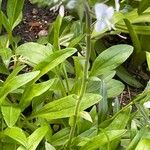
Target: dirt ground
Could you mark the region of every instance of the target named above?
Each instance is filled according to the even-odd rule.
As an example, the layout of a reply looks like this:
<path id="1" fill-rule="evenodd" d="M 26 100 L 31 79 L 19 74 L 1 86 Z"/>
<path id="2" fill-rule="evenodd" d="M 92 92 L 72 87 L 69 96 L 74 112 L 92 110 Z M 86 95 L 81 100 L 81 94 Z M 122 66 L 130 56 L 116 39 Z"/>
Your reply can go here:
<path id="1" fill-rule="evenodd" d="M 54 21 L 57 15 L 57 12 L 50 11 L 50 8 L 40 8 L 35 5 L 31 4 L 28 0 L 25 0 L 25 3 L 23 13 L 23 19 L 22 23 L 18 26 L 16 28 L 14 32 L 15 35 L 17 35 L 21 36 L 22 42 L 25 42 L 34 41 L 42 34 L 46 34 L 50 23 L 52 23 L 52 21 Z"/>

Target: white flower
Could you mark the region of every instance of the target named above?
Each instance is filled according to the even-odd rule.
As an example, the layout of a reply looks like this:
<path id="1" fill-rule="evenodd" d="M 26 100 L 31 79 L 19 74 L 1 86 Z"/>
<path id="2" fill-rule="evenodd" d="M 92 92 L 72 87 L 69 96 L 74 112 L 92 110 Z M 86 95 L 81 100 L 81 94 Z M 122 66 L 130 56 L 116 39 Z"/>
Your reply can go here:
<path id="1" fill-rule="evenodd" d="M 117 12 L 119 12 L 120 7 L 119 0 L 115 0 L 115 7 Z"/>
<path id="2" fill-rule="evenodd" d="M 67 8 L 72 9 L 74 8 L 76 4 L 76 0 L 71 0 L 67 3 L 66 7 L 67 5 Z"/>
<path id="3" fill-rule="evenodd" d="M 64 17 L 64 7 L 65 6 L 61 5 L 59 11 L 59 15 L 62 17 Z"/>
<path id="4" fill-rule="evenodd" d="M 99 32 L 108 27 L 108 28 L 110 31 L 113 27 L 114 29 L 114 26 L 111 22 L 112 17 L 114 13 L 114 9 L 113 7 L 109 7 L 106 5 L 102 3 L 99 3 L 95 5 L 95 11 L 97 22 L 96 20 L 95 29 L 98 33 Z"/>
<path id="5" fill-rule="evenodd" d="M 150 101 L 148 101 L 144 103 L 143 106 L 146 108 L 150 108 Z"/>

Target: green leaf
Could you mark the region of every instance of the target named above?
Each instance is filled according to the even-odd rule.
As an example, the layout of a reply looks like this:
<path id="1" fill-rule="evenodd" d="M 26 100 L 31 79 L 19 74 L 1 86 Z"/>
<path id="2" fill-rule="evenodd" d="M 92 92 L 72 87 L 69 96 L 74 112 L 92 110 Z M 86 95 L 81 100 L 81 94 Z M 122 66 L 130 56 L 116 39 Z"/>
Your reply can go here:
<path id="1" fill-rule="evenodd" d="M 16 149 L 18 150 L 25 150 L 27 149 L 23 146 L 21 146 Z"/>
<path id="2" fill-rule="evenodd" d="M 131 150 L 135 149 L 137 145 L 144 135 L 148 133 L 148 129 L 145 127 L 144 127 L 139 131 L 137 133 L 130 143 L 127 148 L 127 150 Z"/>
<path id="3" fill-rule="evenodd" d="M 65 60 L 76 52 L 76 49 L 72 48 L 67 48 L 60 51 L 57 51 L 53 53 L 47 58 L 45 59 L 34 68 L 34 70 L 40 70 L 40 73 L 35 80 L 37 80 L 42 76 L 57 66 L 61 63 L 65 61 Z"/>
<path id="4" fill-rule="evenodd" d="M 2 98 L 3 98 L 9 93 L 20 87 L 24 85 L 36 77 L 39 73 L 39 71 L 35 71 L 33 72 L 27 73 L 16 76 L 13 78 L 9 80 L 9 82 L 4 83 L 4 85 L 2 89 L 1 90 L 0 96 L 0 100 L 2 103 Z"/>
<path id="5" fill-rule="evenodd" d="M 107 91 L 108 93 L 106 84 L 103 79 L 102 81 L 101 79 L 100 90 L 101 91 L 99 91 L 103 98 L 98 104 L 98 124 L 105 120 L 107 116 L 108 110 L 108 95 Z"/>
<path id="6" fill-rule="evenodd" d="M 15 22 L 18 18 L 23 8 L 24 2 L 24 0 L 8 0 L 7 3 L 7 14 L 11 27 L 12 27 Z"/>
<path id="7" fill-rule="evenodd" d="M 21 129 L 17 127 L 13 127 L 5 129 L 4 134 L 8 136 L 21 144 L 25 147 L 27 147 L 27 139 L 22 129 Z"/>
<path id="8" fill-rule="evenodd" d="M 144 86 L 138 81 L 129 73 L 128 73 L 124 67 L 120 66 L 119 68 L 118 66 L 116 73 L 119 78 L 131 86 L 135 87 L 136 88 L 140 88 Z"/>
<path id="9" fill-rule="evenodd" d="M 69 43 L 68 47 L 74 47 L 79 44 L 79 43 L 85 36 L 86 35 L 82 34 L 78 36 Z"/>
<path id="10" fill-rule="evenodd" d="M 147 62 L 148 66 L 150 72 L 150 52 L 146 52 L 146 53 Z"/>
<path id="11" fill-rule="evenodd" d="M 46 58 L 50 57 L 49 56 L 52 52 L 52 51 L 49 47 L 36 43 L 32 42 L 28 42 L 28 43 L 23 44 L 16 49 L 16 55 L 20 55 L 24 57 L 27 60 L 25 60 L 27 64 L 32 65 L 30 66 L 35 66 L 46 59 Z"/>
<path id="12" fill-rule="evenodd" d="M 125 87 L 123 83 L 117 80 L 113 79 L 112 79 L 107 83 L 108 97 L 110 98 L 115 97 L 122 93 Z"/>
<path id="13" fill-rule="evenodd" d="M 5 142 L 1 142 L 0 145 L 0 149 L 5 150 L 16 150 L 16 147 L 19 146 L 15 143 L 10 143 L 6 142 L 5 144 Z"/>
<path id="14" fill-rule="evenodd" d="M 25 68 L 25 65 L 20 65 L 22 66 L 17 66 L 7 78 L 5 82 L 5 85 L 7 83 L 13 78 L 24 68 Z"/>
<path id="15" fill-rule="evenodd" d="M 133 68 L 137 68 L 141 63 L 142 65 L 143 60 L 144 62 L 145 57 L 143 55 L 142 48 L 140 43 L 139 38 L 137 34 L 132 25 L 128 19 L 124 19 L 125 24 L 129 32 L 129 34 L 131 38 L 133 44 L 134 50 L 134 56 L 133 56 L 131 61 L 130 64 Z"/>
<path id="16" fill-rule="evenodd" d="M 69 137 L 70 129 L 71 128 L 63 128 L 63 129 L 59 131 L 52 136 L 51 141 L 52 145 L 56 146 L 60 146 L 65 144 L 67 141 Z"/>
<path id="17" fill-rule="evenodd" d="M 58 100 L 56 100 L 47 104 L 38 111 L 32 114 L 31 117 L 36 117 L 38 116 L 43 118 L 52 119 L 64 118 L 73 116 L 75 111 L 75 108 L 77 101 L 78 100 L 76 95 L 70 95 L 68 96 L 67 96 Z M 78 110 L 82 111 L 86 109 L 95 104 L 101 100 L 101 96 L 97 94 L 88 93 L 87 95 L 86 93 L 81 102 L 80 109 Z"/>
<path id="18" fill-rule="evenodd" d="M 144 11 L 149 7 L 150 7 L 150 3 L 149 0 L 141 0 L 140 5 L 139 3 L 138 13 L 140 14 Z"/>
<path id="19" fill-rule="evenodd" d="M 86 150 L 84 149 L 93 150 L 100 148 L 100 147 L 105 145 L 114 140 L 121 137 L 126 131 L 127 130 L 112 130 L 110 131 L 105 131 L 105 134 L 104 132 L 100 133 L 96 136 L 92 138 L 84 145 L 82 145 L 84 146 L 79 149 L 81 150 Z"/>
<path id="20" fill-rule="evenodd" d="M 74 66 L 76 77 L 77 79 L 82 77 L 83 75 L 83 63 L 85 62 L 85 58 L 83 57 L 78 57 L 74 56 L 73 58 L 74 62 Z"/>
<path id="21" fill-rule="evenodd" d="M 18 26 L 21 21 L 22 21 L 23 17 L 23 16 L 22 12 L 21 12 L 17 19 L 14 23 L 12 27 L 12 31 L 16 26 Z"/>
<path id="22" fill-rule="evenodd" d="M 150 139 L 145 139 L 147 138 L 143 139 L 142 139 L 137 146 L 135 150 L 149 150 L 150 148 Z"/>
<path id="23" fill-rule="evenodd" d="M 0 73 L 4 74 L 9 75 L 9 71 L 8 70 L 4 64 L 5 63 L 0 63 Z"/>
<path id="24" fill-rule="evenodd" d="M 130 107 L 128 108 L 117 115 L 114 120 L 110 123 L 108 127 L 105 128 L 105 130 L 118 130 L 125 129 L 125 126 L 126 128 L 128 122 L 130 118 L 130 115 L 131 111 Z M 116 150 L 117 147 L 120 142 L 120 138 L 119 137 L 116 141 L 112 141 L 110 144 L 110 146 L 112 150 Z"/>
<path id="25" fill-rule="evenodd" d="M 96 59 L 97 60 L 95 60 L 90 73 L 90 76 L 94 76 L 101 75 L 109 71 L 113 70 L 121 64 L 130 56 L 133 51 L 133 47 L 125 44 L 119 44 L 121 45 L 116 45 L 109 48 L 101 53 Z"/>
<path id="26" fill-rule="evenodd" d="M 37 147 L 48 131 L 48 127 L 46 126 L 42 126 L 44 127 L 41 127 L 35 130 L 28 138 L 28 150 L 36 150 Z"/>
<path id="27" fill-rule="evenodd" d="M 93 121 L 90 115 L 87 111 L 81 111 L 80 114 L 81 118 L 82 118 L 92 123 Z"/>
<path id="28" fill-rule="evenodd" d="M 45 150 L 56 150 L 50 143 L 46 142 L 45 143 Z"/>
<path id="29" fill-rule="evenodd" d="M 7 18 L 5 14 L 1 11 L 2 22 L 4 27 L 8 33 L 12 30 L 10 26 L 9 20 Z"/>
<path id="30" fill-rule="evenodd" d="M 1 106 L 1 109 L 3 117 L 8 127 L 10 127 L 14 126 L 17 121 L 19 117 L 21 112 L 20 108 L 11 106 Z"/>
<path id="31" fill-rule="evenodd" d="M 52 86 L 55 81 L 56 83 L 56 79 L 50 79 L 52 80 L 48 80 L 48 81 L 36 84 L 29 85 L 25 91 L 24 92 L 21 99 L 19 104 L 23 111 L 28 105 L 29 105 L 33 98 L 39 96 L 45 92 Z"/>
<path id="32" fill-rule="evenodd" d="M 135 30 L 137 34 L 146 35 L 150 35 L 150 26 L 146 26 L 142 25 L 144 26 L 140 25 L 132 25 L 133 29 Z M 118 31 L 126 33 L 129 33 L 127 27 L 124 25 L 117 24 L 116 26 Z"/>
<path id="33" fill-rule="evenodd" d="M 60 30 L 63 18 L 61 15 L 58 15 L 55 22 L 54 23 L 54 40 L 53 38 L 54 43 L 53 41 L 54 51 L 59 50 L 60 50 L 59 35 L 60 37 Z"/>
<path id="34" fill-rule="evenodd" d="M 7 68 L 10 62 L 10 61 L 12 54 L 11 49 L 9 48 L 2 48 L 4 49 L 0 49 L 0 55 L 2 59 L 4 64 L 5 64 L 6 68 Z"/>
<path id="35" fill-rule="evenodd" d="M 8 37 L 7 35 L 1 35 L 0 38 L 0 49 L 6 48 Z"/>

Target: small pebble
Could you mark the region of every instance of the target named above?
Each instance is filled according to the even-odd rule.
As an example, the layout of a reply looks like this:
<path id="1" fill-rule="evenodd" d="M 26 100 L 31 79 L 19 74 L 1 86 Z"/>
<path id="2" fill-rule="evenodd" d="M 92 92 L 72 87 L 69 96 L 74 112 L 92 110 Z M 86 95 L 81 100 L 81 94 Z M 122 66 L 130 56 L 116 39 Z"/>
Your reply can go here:
<path id="1" fill-rule="evenodd" d="M 38 10 L 34 8 L 33 7 L 32 14 L 36 15 L 37 13 L 38 15 Z"/>
<path id="2" fill-rule="evenodd" d="M 38 34 L 39 37 L 46 36 L 48 35 L 48 31 L 46 30 L 41 30 Z"/>

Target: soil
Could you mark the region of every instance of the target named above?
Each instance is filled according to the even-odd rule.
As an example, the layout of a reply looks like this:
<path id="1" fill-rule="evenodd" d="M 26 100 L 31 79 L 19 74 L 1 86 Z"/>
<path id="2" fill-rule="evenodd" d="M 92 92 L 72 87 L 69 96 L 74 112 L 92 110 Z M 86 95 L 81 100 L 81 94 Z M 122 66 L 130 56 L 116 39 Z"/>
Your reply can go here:
<path id="1" fill-rule="evenodd" d="M 14 31 L 14 35 L 16 35 L 20 36 L 23 43 L 25 42 L 36 41 L 37 37 L 38 39 L 38 34 L 44 32 L 45 34 L 48 30 L 49 25 L 54 21 L 58 13 L 56 12 L 50 11 L 50 8 L 40 8 L 36 6 L 38 5 L 34 5 L 29 2 L 29 0 L 25 0 L 25 3 L 23 13 L 23 21 L 18 25 Z"/>

